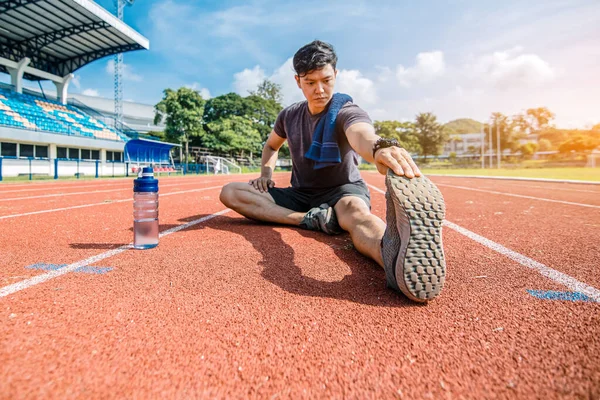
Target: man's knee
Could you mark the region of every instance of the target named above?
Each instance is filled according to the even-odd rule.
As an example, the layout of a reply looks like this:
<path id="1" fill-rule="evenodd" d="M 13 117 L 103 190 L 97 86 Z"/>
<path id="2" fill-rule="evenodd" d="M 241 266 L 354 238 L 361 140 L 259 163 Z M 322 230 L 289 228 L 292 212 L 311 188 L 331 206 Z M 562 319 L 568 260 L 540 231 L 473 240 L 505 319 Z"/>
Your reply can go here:
<path id="1" fill-rule="evenodd" d="M 365 201 L 358 197 L 354 196 L 346 196 L 339 200 L 335 207 L 335 209 L 338 221 L 341 227 L 346 230 L 350 230 L 350 228 L 363 221 L 370 218 L 372 215 Z"/>
<path id="2" fill-rule="evenodd" d="M 227 207 L 231 207 L 235 205 L 240 183 L 238 182 L 233 182 L 225 185 L 221 190 L 219 198 L 222 203 Z"/>
<path id="3" fill-rule="evenodd" d="M 247 183 L 241 182 L 232 182 L 222 187 L 219 198 L 222 203 L 226 206 L 240 212 L 240 208 L 260 203 L 260 198 L 266 199 L 272 202 L 275 202 L 270 195 L 266 192 L 261 193 L 252 186 Z"/>

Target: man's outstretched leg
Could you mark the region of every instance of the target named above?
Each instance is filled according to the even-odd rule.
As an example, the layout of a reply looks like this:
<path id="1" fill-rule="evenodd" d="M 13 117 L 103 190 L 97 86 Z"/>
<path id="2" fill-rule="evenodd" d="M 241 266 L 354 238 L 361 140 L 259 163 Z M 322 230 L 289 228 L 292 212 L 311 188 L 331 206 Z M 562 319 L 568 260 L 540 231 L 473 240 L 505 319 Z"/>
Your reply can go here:
<path id="1" fill-rule="evenodd" d="M 445 204 L 441 193 L 435 185 L 425 176 L 409 179 L 395 174 L 389 169 L 386 178 L 386 201 L 387 205 L 386 216 L 387 226 L 381 242 L 382 253 L 388 286 L 400 291 L 414 301 L 423 302 L 438 296 L 445 282 L 446 266 L 442 242 L 442 225 L 445 215 Z"/>
<path id="2" fill-rule="evenodd" d="M 256 220 L 298 226 L 305 229 L 322 231 L 329 234 L 337 234 L 341 232 L 336 218 L 332 208 L 325 204 L 321 206 L 310 209 L 297 202 L 290 203 L 291 207 L 302 211 L 296 211 L 277 204 L 273 196 L 268 192 L 262 192 L 247 183 L 234 182 L 224 186 L 220 195 L 220 200 L 223 204 L 244 216 Z M 292 190 L 288 189 L 275 189 L 279 199 L 286 195 L 294 196 L 287 192 Z"/>
<path id="3" fill-rule="evenodd" d="M 350 233 L 355 248 L 361 253 L 371 258 L 384 268 L 388 286 L 404 294 L 413 301 L 424 302 L 439 295 L 445 280 L 446 268 L 441 236 L 442 223 L 445 213 L 445 206 L 441 193 L 427 177 L 418 177 L 410 179 L 393 174 L 390 169 L 386 177 L 387 195 L 386 223 L 371 213 L 367 205 L 359 197 L 343 197 L 335 206 L 341 226 Z"/>

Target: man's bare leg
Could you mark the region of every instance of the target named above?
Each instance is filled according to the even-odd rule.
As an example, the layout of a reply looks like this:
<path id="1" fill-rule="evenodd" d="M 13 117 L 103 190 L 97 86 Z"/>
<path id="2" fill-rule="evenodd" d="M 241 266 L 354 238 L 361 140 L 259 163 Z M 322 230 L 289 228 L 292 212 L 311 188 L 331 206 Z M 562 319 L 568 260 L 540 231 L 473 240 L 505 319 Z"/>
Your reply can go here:
<path id="1" fill-rule="evenodd" d="M 339 200 L 334 208 L 336 212 L 337 218 L 339 223 L 342 228 L 350 233 L 354 247 L 362 254 L 374 260 L 382 267 L 384 266 L 381 251 L 381 240 L 385 231 L 386 225 L 381 219 L 371 213 L 368 206 L 361 198 L 354 196 L 346 196 Z"/>
<path id="2" fill-rule="evenodd" d="M 254 219 L 262 221 L 298 226 L 304 218 L 305 213 L 293 211 L 277 205 L 271 195 L 267 192 L 261 192 L 248 183 L 238 182 L 234 182 L 224 186 L 220 194 L 220 200 L 224 205 L 245 216 Z"/>

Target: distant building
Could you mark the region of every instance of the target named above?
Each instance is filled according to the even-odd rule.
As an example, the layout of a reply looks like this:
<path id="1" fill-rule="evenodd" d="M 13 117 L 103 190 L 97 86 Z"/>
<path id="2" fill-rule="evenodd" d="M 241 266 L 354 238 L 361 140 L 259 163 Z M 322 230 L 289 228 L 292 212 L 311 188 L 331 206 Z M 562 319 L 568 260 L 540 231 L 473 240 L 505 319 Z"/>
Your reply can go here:
<path id="1" fill-rule="evenodd" d="M 132 129 L 140 133 L 156 132 L 160 132 L 164 131 L 165 127 L 163 123 L 154 126 L 154 106 L 146 104 L 138 103 L 127 101 L 123 101 L 123 123 Z M 101 113 L 110 119 L 114 118 L 114 98 L 107 98 L 83 95 L 84 94 L 70 94 L 68 98 L 77 100 L 89 107 Z"/>
<path id="2" fill-rule="evenodd" d="M 465 134 L 457 134 L 451 135 L 450 139 L 444 146 L 442 156 L 448 156 L 452 153 L 455 153 L 457 156 L 462 155 L 469 155 L 469 147 L 473 147 L 477 150 L 477 154 L 479 154 L 481 147 L 482 133 L 467 133 Z"/>
<path id="3" fill-rule="evenodd" d="M 528 135 L 518 139 L 519 144 L 521 145 L 526 144 L 531 142 L 534 143 L 538 143 L 539 137 L 539 135 L 537 134 L 530 134 Z"/>
<path id="4" fill-rule="evenodd" d="M 454 153 L 458 156 L 462 156 L 480 154 L 481 152 L 481 141 L 484 140 L 484 146 L 487 152 L 488 146 L 487 140 L 489 140 L 488 136 L 481 133 L 469 133 L 465 134 L 457 134 L 451 135 L 450 139 L 444 146 L 442 156 L 448 156 L 452 153 Z M 524 137 L 517 139 L 519 145 L 525 144 L 530 142 L 537 143 L 538 141 L 538 134 L 531 134 Z M 509 149 L 503 149 L 503 154 L 510 153 Z M 491 148 L 496 149 L 496 143 L 493 143 Z M 476 151 L 474 152 L 469 152 L 470 147 Z"/>

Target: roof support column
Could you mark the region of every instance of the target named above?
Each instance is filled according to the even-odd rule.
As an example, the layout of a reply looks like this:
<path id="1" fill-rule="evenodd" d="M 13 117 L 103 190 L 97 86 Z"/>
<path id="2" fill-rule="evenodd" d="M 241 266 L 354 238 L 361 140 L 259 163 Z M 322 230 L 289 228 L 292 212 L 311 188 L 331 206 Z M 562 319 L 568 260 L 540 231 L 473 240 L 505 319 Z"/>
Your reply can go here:
<path id="1" fill-rule="evenodd" d="M 57 97 L 60 101 L 63 104 L 67 104 L 67 100 L 68 88 L 70 81 L 74 78 L 74 74 L 70 73 L 65 76 L 59 81 L 53 80 L 54 85 L 55 84 L 57 92 Z"/>
<path id="2" fill-rule="evenodd" d="M 18 62 L 16 68 L 6 66 L 6 68 L 9 72 L 11 77 L 11 83 L 14 87 L 14 91 L 18 93 L 22 93 L 23 83 L 22 85 L 23 76 L 25 69 L 31 61 L 29 57 L 25 57 Z"/>

